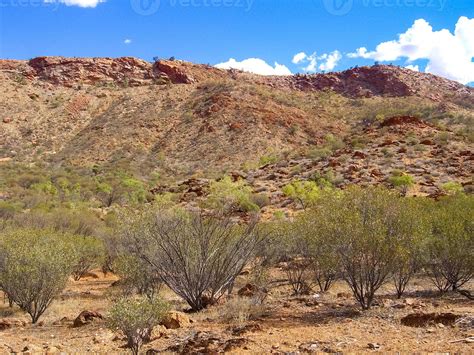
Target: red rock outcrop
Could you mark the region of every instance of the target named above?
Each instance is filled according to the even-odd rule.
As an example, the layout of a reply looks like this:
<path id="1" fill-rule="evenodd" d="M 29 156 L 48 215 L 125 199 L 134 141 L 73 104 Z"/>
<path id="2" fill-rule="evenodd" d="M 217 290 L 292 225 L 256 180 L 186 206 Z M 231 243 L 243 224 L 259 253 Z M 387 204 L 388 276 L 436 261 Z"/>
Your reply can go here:
<path id="1" fill-rule="evenodd" d="M 153 64 L 143 60 L 131 57 L 113 58 L 76 58 L 54 57 L 38 57 L 29 61 L 9 60 L 0 60 L 0 71 L 18 73 L 30 80 L 36 78 L 56 85 L 71 86 L 79 84 L 102 84 L 112 83 L 131 86 L 148 85 L 161 79 L 176 84 L 190 84 L 221 79 L 238 80 L 266 85 L 276 88 L 303 91 L 317 91 L 330 90 L 348 97 L 369 97 L 376 96 L 399 97 L 418 95 L 437 102 L 443 103 L 447 97 L 456 97 L 463 102 L 474 97 L 474 89 L 468 87 L 453 81 L 432 75 L 390 65 L 379 65 L 368 67 L 359 67 L 344 71 L 323 74 L 283 76 L 261 76 L 236 70 L 223 70 L 207 65 L 195 64 L 179 60 L 159 60 Z"/>
<path id="2" fill-rule="evenodd" d="M 94 84 L 111 82 L 120 83 L 132 86 L 137 86 L 153 79 L 153 76 L 151 64 L 143 60 L 130 57 L 114 58 L 75 58 L 53 57 L 39 57 L 30 60 L 28 64 L 35 72 L 37 77 L 42 80 L 59 85 L 70 86 L 74 84 Z"/>

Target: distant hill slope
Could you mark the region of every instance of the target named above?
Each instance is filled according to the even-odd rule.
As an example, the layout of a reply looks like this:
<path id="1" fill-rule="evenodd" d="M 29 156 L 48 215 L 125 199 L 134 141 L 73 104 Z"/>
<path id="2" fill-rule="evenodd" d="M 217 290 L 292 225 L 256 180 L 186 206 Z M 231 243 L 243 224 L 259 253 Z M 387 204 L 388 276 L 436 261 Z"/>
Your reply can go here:
<path id="1" fill-rule="evenodd" d="M 156 171 L 169 183 L 194 176 L 216 177 L 233 170 L 245 170 L 256 188 L 269 185 L 270 190 L 295 178 L 307 178 L 316 173 L 325 174 L 329 172 L 343 183 L 367 184 L 385 182 L 394 169 L 409 172 L 417 178 L 423 193 L 435 193 L 441 183 L 453 180 L 471 185 L 473 170 L 473 139 L 474 89 L 436 76 L 393 66 L 362 67 L 336 73 L 274 77 L 265 77 L 233 70 L 228 71 L 180 61 L 161 61 L 153 64 L 134 58 L 79 58 L 41 57 L 26 61 L 0 60 L 0 161 L 30 162 L 39 160 L 57 164 L 70 164 L 89 167 L 100 165 L 113 169 L 124 168 L 146 175 Z M 389 126 L 382 126 L 387 119 L 400 116 L 417 118 Z"/>

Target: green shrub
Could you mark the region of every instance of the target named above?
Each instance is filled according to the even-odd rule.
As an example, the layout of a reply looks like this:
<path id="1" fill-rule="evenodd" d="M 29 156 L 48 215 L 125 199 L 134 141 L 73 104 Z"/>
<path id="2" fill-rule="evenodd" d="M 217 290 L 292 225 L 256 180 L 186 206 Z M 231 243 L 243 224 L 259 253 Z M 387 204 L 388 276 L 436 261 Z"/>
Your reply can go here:
<path id="1" fill-rule="evenodd" d="M 252 199 L 252 189 L 241 179 L 234 182 L 232 180 L 229 176 L 226 176 L 219 181 L 212 182 L 210 186 L 210 192 L 205 203 L 206 206 L 216 210 L 240 210 L 245 212 L 258 211 L 259 207 Z"/>
<path id="2" fill-rule="evenodd" d="M 288 197 L 299 203 L 303 209 L 307 208 L 316 202 L 320 196 L 321 191 L 319 187 L 316 182 L 312 181 L 295 181 L 283 187 L 282 192 Z"/>
<path id="3" fill-rule="evenodd" d="M 113 269 L 120 278 L 124 293 L 128 296 L 132 295 L 134 292 L 147 297 L 152 300 L 159 292 L 162 286 L 162 282 L 160 277 L 149 263 L 133 255 L 122 255 L 115 260 Z"/>
<path id="4" fill-rule="evenodd" d="M 77 261 L 73 268 L 72 273 L 74 280 L 78 281 L 89 271 L 96 267 L 102 266 L 105 258 L 105 250 L 103 242 L 95 237 L 85 236 L 75 236 L 71 238 L 72 247 L 76 256 Z"/>
<path id="5" fill-rule="evenodd" d="M 399 246 L 412 231 L 412 224 L 406 222 L 412 217 L 404 213 L 405 209 L 402 198 L 395 194 L 382 188 L 368 188 L 364 189 L 353 187 L 344 192 L 325 199 L 321 199 L 319 208 L 321 227 L 325 234 L 331 237 L 330 243 L 336 250 L 343 273 L 343 277 L 352 290 L 355 297 L 363 309 L 370 309 L 376 292 L 386 281 L 393 272 L 397 264 Z"/>
<path id="6" fill-rule="evenodd" d="M 396 171 L 392 171 L 392 175 L 389 179 L 390 184 L 394 187 L 400 190 L 403 195 L 407 195 L 406 194 L 409 190 L 415 183 L 415 182 L 414 178 L 410 175 L 402 172 Z"/>
<path id="7" fill-rule="evenodd" d="M 446 197 L 435 203 L 432 206 L 428 211 L 431 221 L 431 238 L 429 242 L 429 261 L 428 265 L 431 270 L 431 276 L 434 283 L 440 291 L 445 291 L 451 288 L 455 290 L 468 282 L 472 277 L 474 273 L 474 226 L 473 222 L 474 210 L 474 197 L 461 194 L 456 194 L 458 195 Z"/>
<path id="8" fill-rule="evenodd" d="M 260 157 L 259 162 L 259 166 L 263 166 L 269 164 L 273 164 L 277 162 L 278 161 L 278 157 L 275 155 L 264 155 Z"/>
<path id="9" fill-rule="evenodd" d="M 457 182 L 451 181 L 452 182 L 448 182 L 442 185 L 441 188 L 445 194 L 446 193 L 448 195 L 455 195 L 459 193 L 464 193 L 464 188 L 461 184 Z"/>
<path id="10" fill-rule="evenodd" d="M 67 240 L 70 236 L 65 235 L 46 230 L 17 229 L 4 231 L 0 236 L 0 287 L 14 303 L 31 316 L 32 323 L 36 323 L 55 297 L 63 290 L 76 261 L 71 245 Z"/>
<path id="11" fill-rule="evenodd" d="M 152 330 L 156 326 L 163 320 L 169 310 L 168 304 L 160 299 L 136 298 L 122 298 L 115 302 L 110 310 L 107 318 L 108 322 L 108 327 L 113 330 L 121 330 L 127 338 L 127 345 L 134 354 L 138 354 L 140 349 L 144 342 L 150 341 Z"/>

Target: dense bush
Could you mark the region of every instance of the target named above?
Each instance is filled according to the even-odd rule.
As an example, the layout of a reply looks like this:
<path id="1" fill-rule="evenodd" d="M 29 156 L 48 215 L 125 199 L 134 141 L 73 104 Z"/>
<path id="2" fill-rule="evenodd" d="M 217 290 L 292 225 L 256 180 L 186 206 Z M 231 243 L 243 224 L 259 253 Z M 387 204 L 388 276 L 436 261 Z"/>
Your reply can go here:
<path id="1" fill-rule="evenodd" d="M 221 180 L 211 183 L 210 190 L 205 206 L 217 210 L 233 211 L 238 210 L 246 212 L 258 211 L 259 207 L 258 203 L 253 196 L 251 188 L 241 179 L 234 182 L 229 176 L 225 176 Z"/>
<path id="2" fill-rule="evenodd" d="M 312 181 L 296 181 L 284 186 L 282 190 L 285 195 L 298 203 L 304 209 L 310 206 L 315 204 L 319 197 L 321 192 L 319 187 L 316 182 Z"/>
<path id="3" fill-rule="evenodd" d="M 122 298 L 115 303 L 112 307 L 107 318 L 109 329 L 122 331 L 127 338 L 127 346 L 132 350 L 133 354 L 138 354 L 143 343 L 150 341 L 152 331 L 155 326 L 157 326 L 166 315 L 169 309 L 168 303 L 158 299 L 138 298 Z"/>
<path id="4" fill-rule="evenodd" d="M 408 215 L 400 197 L 382 188 L 368 188 L 364 190 L 359 188 L 351 188 L 342 195 L 327 199 L 321 203 L 320 209 L 321 213 L 320 217 L 323 224 L 322 229 L 333 236 L 333 244 L 338 255 L 343 273 L 343 277 L 352 290 L 355 297 L 363 309 L 367 309 L 371 307 L 376 292 L 393 272 L 397 261 L 397 251 L 401 242 L 411 231 L 411 223 L 406 223 Z"/>
<path id="5" fill-rule="evenodd" d="M 433 281 L 440 291 L 445 291 L 450 288 L 456 290 L 470 280 L 474 274 L 474 197 L 459 194 L 458 195 L 447 197 L 436 203 L 433 203 L 431 207 L 428 211 L 431 221 L 431 237 L 429 243 L 429 263 L 428 263 Z"/>
<path id="6" fill-rule="evenodd" d="M 40 317 L 49 306 L 54 298 L 63 290 L 76 262 L 75 254 L 71 244 L 68 239 L 72 237 L 47 230 L 39 230 L 23 229 L 11 230 L 7 229 L 0 236 L 0 288 L 7 294 L 8 298 L 31 316 L 32 323 L 36 323 Z"/>

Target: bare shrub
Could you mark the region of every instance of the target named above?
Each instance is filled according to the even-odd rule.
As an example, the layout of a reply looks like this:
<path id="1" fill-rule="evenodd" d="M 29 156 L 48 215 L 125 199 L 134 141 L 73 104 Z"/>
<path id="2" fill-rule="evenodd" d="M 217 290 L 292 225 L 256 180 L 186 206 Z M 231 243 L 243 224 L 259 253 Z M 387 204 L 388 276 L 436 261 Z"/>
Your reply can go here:
<path id="1" fill-rule="evenodd" d="M 257 231 L 255 221 L 243 226 L 234 224 L 228 217 L 207 216 L 197 213 L 189 214 L 182 212 L 161 211 L 139 219 L 134 227 L 125 229 L 124 238 L 131 242 L 128 246 L 130 251 L 150 264 L 160 276 L 165 284 L 186 301 L 194 311 L 198 311 L 215 302 L 227 291 L 231 290 L 235 280 L 244 267 L 254 255 L 257 248 L 264 240 L 264 234 Z"/>
<path id="2" fill-rule="evenodd" d="M 259 300 L 255 298 L 243 297 L 236 297 L 229 300 L 222 305 L 219 309 L 219 318 L 226 322 L 235 322 L 241 324 L 246 322 L 249 320 L 257 318 L 263 315 L 265 311 L 265 308 Z"/>
<path id="3" fill-rule="evenodd" d="M 289 262 L 285 269 L 286 275 L 295 295 L 306 295 L 311 292 L 311 288 L 308 282 L 309 278 L 310 268 L 310 262 L 305 259 L 297 259 Z"/>

